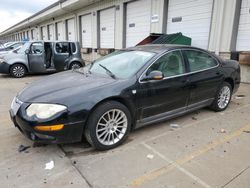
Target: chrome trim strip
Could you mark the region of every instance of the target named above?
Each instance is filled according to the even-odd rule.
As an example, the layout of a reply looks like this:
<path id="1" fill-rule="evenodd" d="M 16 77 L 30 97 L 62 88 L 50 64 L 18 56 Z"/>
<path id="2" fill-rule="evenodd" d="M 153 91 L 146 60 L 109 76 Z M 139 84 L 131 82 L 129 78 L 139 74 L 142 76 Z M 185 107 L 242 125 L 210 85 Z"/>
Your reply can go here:
<path id="1" fill-rule="evenodd" d="M 211 55 L 207 52 L 202 50 L 196 49 L 187 49 L 183 48 L 185 49 L 180 48 L 182 49 L 177 49 L 171 50 L 166 52 L 151 63 L 145 71 L 140 75 L 139 79 L 139 83 L 144 84 L 142 83 L 154 82 L 158 82 L 160 81 L 169 79 L 179 77 L 188 75 L 197 73 L 206 71 L 207 70 L 213 69 L 219 67 L 220 64 L 216 58 Z M 167 54 L 168 53 L 175 51 L 180 51 L 181 53 L 182 54 L 182 50 L 190 50 L 202 52 L 207 54 L 211 57 L 216 60 L 217 64 L 216 66 L 209 68 L 198 71 L 190 72 L 174 76 L 166 77 L 165 77 L 161 80 L 145 81 L 141 81 L 142 76 L 144 75 L 151 66 L 163 56 Z M 185 61 L 183 55 L 182 56 L 182 58 L 185 64 Z"/>

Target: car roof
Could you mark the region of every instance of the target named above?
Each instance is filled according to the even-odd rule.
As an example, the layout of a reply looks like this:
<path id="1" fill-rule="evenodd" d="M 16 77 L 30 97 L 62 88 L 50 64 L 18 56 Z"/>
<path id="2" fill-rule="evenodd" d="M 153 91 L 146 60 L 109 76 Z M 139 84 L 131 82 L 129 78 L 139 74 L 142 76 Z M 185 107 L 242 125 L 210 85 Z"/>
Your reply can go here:
<path id="1" fill-rule="evenodd" d="M 203 49 L 198 48 L 186 45 L 167 44 L 148 44 L 144 45 L 141 45 L 137 46 L 124 49 L 125 50 L 135 50 L 151 52 L 156 53 L 160 53 L 174 49 L 184 48 L 189 49 L 196 49 L 204 51 Z"/>
<path id="2" fill-rule="evenodd" d="M 53 40 L 49 41 L 44 41 L 40 40 L 36 41 L 34 40 L 30 40 L 32 41 L 26 41 L 31 43 L 34 42 L 43 42 L 50 43 L 63 42 L 68 43 L 70 42 L 75 43 L 79 43 L 76 41 L 58 41 L 60 40 L 51 41 Z"/>

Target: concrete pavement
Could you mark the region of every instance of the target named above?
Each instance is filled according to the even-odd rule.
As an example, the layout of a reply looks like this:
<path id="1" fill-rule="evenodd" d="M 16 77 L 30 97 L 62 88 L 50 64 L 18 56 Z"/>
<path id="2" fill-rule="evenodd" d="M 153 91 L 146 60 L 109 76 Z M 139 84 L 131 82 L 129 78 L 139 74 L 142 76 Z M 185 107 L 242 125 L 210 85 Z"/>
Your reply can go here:
<path id="1" fill-rule="evenodd" d="M 82 143 L 59 145 L 51 145 L 40 147 L 33 147 L 33 143 L 24 137 L 12 124 L 9 118 L 8 110 L 12 99 L 26 84 L 45 76 L 30 76 L 20 79 L 15 79 L 8 76 L 0 75 L 0 166 L 1 170 L 0 175 L 1 186 L 6 187 L 87 187 L 109 188 L 128 187 L 132 188 L 141 187 L 156 188 L 171 187 L 207 187 L 246 188 L 250 187 L 250 150 L 249 146 L 250 140 L 250 85 L 242 84 L 239 91 L 236 95 L 246 95 L 239 99 L 234 96 L 231 104 L 226 111 L 218 113 L 205 109 L 200 110 L 187 115 L 158 124 L 147 126 L 132 132 L 126 142 L 121 146 L 115 149 L 103 152 L 94 151 L 87 143 Z M 53 160 L 55 165 L 52 170 L 45 170 L 45 164 Z M 18 148 L 21 144 L 31 147 L 24 152 L 19 153 Z M 178 124 L 179 128 L 172 128 L 170 124 Z"/>

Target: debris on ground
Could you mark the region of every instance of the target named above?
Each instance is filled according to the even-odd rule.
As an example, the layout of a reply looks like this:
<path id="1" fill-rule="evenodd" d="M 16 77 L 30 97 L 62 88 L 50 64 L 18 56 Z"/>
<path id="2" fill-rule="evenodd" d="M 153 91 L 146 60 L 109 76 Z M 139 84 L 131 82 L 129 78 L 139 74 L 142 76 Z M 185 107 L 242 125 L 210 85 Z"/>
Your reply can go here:
<path id="1" fill-rule="evenodd" d="M 225 129 L 221 129 L 220 132 L 221 133 L 226 133 L 226 130 Z"/>
<path id="2" fill-rule="evenodd" d="M 245 133 L 250 133 L 250 131 L 242 131 Z"/>
<path id="3" fill-rule="evenodd" d="M 29 146 L 20 145 L 18 149 L 19 152 L 22 152 L 28 149 L 29 148 L 31 147 Z"/>
<path id="4" fill-rule="evenodd" d="M 148 153 L 147 158 L 151 160 L 154 158 L 154 155 L 150 154 L 149 155 Z"/>
<path id="5" fill-rule="evenodd" d="M 178 128 L 181 127 L 177 124 L 170 124 L 170 127 L 173 128 Z"/>
<path id="6" fill-rule="evenodd" d="M 237 95 L 236 94 L 235 99 L 239 100 L 237 99 L 241 99 L 245 98 L 245 95 Z"/>
<path id="7" fill-rule="evenodd" d="M 45 168 L 46 170 L 50 170 L 54 168 L 54 161 L 51 161 L 45 164 Z"/>
<path id="8" fill-rule="evenodd" d="M 192 117 L 193 120 L 197 120 L 197 118 L 196 117 Z"/>

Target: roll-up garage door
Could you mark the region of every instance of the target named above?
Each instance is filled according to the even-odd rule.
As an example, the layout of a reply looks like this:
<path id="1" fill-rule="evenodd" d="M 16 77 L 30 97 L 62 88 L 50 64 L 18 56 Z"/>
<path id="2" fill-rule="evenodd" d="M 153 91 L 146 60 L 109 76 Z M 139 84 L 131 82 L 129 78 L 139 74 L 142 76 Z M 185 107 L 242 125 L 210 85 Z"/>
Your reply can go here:
<path id="1" fill-rule="evenodd" d="M 103 48 L 114 48 L 115 38 L 115 8 L 111 8 L 107 9 L 100 11 L 100 47 Z"/>
<path id="2" fill-rule="evenodd" d="M 82 47 L 87 48 L 91 48 L 92 46 L 92 25 L 91 14 L 86 15 L 82 16 L 81 17 L 81 35 L 82 43 Z"/>
<path id="3" fill-rule="evenodd" d="M 209 40 L 210 29 L 212 14 L 213 4 L 213 0 L 169 0 L 168 16 L 167 29 L 168 34 L 174 33 L 181 32 L 185 35 L 192 38 L 192 45 L 205 49 L 207 49 Z"/>
<path id="4" fill-rule="evenodd" d="M 32 29 L 31 32 L 31 40 L 35 40 L 35 29 Z"/>
<path id="5" fill-rule="evenodd" d="M 48 26 L 48 30 L 49 34 L 48 32 L 49 40 L 54 40 L 55 39 L 54 32 L 54 25 L 52 24 Z"/>
<path id="6" fill-rule="evenodd" d="M 250 51 L 250 12 L 249 14 L 250 6 L 250 0 L 242 0 L 241 11 L 240 15 L 240 19 L 238 31 L 237 41 L 236 50 L 239 51 Z"/>
<path id="7" fill-rule="evenodd" d="M 34 40 L 39 40 L 39 35 L 38 28 L 35 28 L 34 31 Z"/>
<path id="8" fill-rule="evenodd" d="M 126 23 L 126 47 L 129 47 L 134 46 L 140 42 L 148 36 L 149 36 L 150 32 L 150 27 L 151 7 L 151 0 L 136 0 L 138 1 L 134 1 L 127 4 Z"/>
<path id="9" fill-rule="evenodd" d="M 67 40 L 71 41 L 75 41 L 76 40 L 75 25 L 75 20 L 74 19 L 70 19 L 68 20 L 67 21 Z"/>
<path id="10" fill-rule="evenodd" d="M 47 28 L 48 27 L 44 26 L 41 28 L 42 40 L 48 40 L 48 37 Z"/>
<path id="11" fill-rule="evenodd" d="M 63 23 L 61 22 L 57 22 L 56 25 L 56 39 L 59 40 L 64 40 L 64 35 L 63 32 L 64 34 L 63 30 L 64 31 L 63 27 Z"/>

